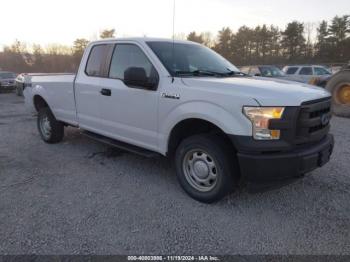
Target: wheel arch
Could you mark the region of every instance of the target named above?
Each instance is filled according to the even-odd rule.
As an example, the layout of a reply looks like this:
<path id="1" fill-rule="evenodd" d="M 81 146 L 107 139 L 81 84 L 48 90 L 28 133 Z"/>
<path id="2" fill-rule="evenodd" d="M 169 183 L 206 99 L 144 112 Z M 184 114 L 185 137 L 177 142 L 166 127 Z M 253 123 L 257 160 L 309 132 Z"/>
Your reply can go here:
<path id="1" fill-rule="evenodd" d="M 219 105 L 202 101 L 192 101 L 189 103 L 184 103 L 174 108 L 169 112 L 160 116 L 159 123 L 159 151 L 164 155 L 168 155 L 169 148 L 169 144 L 173 145 L 171 142 L 175 131 L 181 126 L 187 126 L 188 122 L 196 122 L 200 127 L 203 124 L 212 126 L 211 130 L 215 129 L 226 136 L 231 135 L 251 135 L 252 130 L 250 121 L 241 113 L 241 107 L 238 105 L 233 105 L 231 111 L 228 110 Z"/>
<path id="2" fill-rule="evenodd" d="M 208 120 L 202 118 L 198 118 L 194 117 L 195 118 L 190 118 L 184 119 L 175 124 L 171 130 L 167 142 L 167 148 L 166 155 L 171 156 L 175 153 L 177 147 L 181 142 L 183 140 L 191 136 L 201 134 L 207 134 L 209 133 L 216 134 L 221 137 L 231 146 L 233 150 L 235 150 L 234 146 L 226 132 L 222 128 Z"/>
<path id="3" fill-rule="evenodd" d="M 33 96 L 33 104 L 36 111 L 39 112 L 40 109 L 45 108 L 45 107 L 50 108 L 46 100 L 40 95 L 37 94 Z"/>

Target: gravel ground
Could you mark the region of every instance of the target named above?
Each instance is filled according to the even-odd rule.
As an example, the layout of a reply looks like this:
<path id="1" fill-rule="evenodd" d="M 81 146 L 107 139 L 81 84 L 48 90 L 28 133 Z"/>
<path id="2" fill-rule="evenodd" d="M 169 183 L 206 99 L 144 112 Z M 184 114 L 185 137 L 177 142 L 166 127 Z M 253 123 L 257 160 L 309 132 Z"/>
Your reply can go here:
<path id="1" fill-rule="evenodd" d="M 251 194 L 242 189 L 216 204 L 208 205 L 197 202 L 186 195 L 177 183 L 174 171 L 167 159 L 149 159 L 114 149 L 86 138 L 76 129 L 68 128 L 63 143 L 49 146 L 40 140 L 37 130 L 35 118 L 26 112 L 22 99 L 12 94 L 0 94 L 0 254 L 155 254 L 344 254 L 350 254 L 350 119 L 333 117 L 332 130 L 336 140 L 335 152 L 330 163 L 293 184 L 280 189 L 263 193 Z"/>

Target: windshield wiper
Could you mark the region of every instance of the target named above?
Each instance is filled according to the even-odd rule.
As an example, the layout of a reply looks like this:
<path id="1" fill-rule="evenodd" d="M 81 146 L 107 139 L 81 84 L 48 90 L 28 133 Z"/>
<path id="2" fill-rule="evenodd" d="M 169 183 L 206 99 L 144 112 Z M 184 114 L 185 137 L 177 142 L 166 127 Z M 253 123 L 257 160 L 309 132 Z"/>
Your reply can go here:
<path id="1" fill-rule="evenodd" d="M 248 75 L 244 73 L 239 71 L 234 71 L 228 68 L 225 68 L 229 71 L 226 73 L 222 73 L 226 76 L 235 76 L 233 75 L 240 76 L 244 76 Z"/>
<path id="2" fill-rule="evenodd" d="M 176 71 L 175 74 L 177 75 L 186 76 L 184 75 L 195 76 L 216 76 L 221 75 L 221 73 L 207 70 L 195 70 L 193 71 Z"/>
<path id="3" fill-rule="evenodd" d="M 227 77 L 231 76 L 236 75 L 244 76 L 245 74 L 241 72 L 235 71 L 233 71 L 227 68 L 228 72 L 219 72 L 207 70 L 203 70 L 185 71 L 177 71 L 174 73 L 178 76 L 212 76 Z"/>
<path id="4" fill-rule="evenodd" d="M 232 75 L 238 73 L 238 72 L 231 71 L 226 73 L 227 72 L 219 72 L 207 70 L 195 70 L 193 71 L 176 71 L 175 74 L 181 76 L 214 76 L 218 76 L 222 77 Z"/>

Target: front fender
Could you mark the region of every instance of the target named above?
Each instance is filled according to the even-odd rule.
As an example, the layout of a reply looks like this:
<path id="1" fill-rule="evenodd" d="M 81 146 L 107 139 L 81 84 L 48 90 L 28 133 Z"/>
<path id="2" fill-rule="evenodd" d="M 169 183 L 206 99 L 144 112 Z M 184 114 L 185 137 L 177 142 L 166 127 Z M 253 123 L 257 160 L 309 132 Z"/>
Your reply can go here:
<path id="1" fill-rule="evenodd" d="M 251 122 L 243 115 L 241 111 L 231 112 L 218 105 L 203 101 L 193 101 L 181 104 L 176 107 L 160 120 L 159 133 L 159 142 L 161 153 L 167 153 L 168 143 L 172 129 L 180 122 L 187 119 L 199 119 L 207 121 L 215 125 L 227 134 L 238 135 L 252 135 Z"/>

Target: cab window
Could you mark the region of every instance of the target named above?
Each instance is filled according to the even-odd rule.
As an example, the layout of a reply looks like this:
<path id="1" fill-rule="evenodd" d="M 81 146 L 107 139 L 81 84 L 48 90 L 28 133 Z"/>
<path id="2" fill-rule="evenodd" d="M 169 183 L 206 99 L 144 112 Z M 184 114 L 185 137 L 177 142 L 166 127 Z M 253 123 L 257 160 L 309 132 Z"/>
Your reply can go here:
<path id="1" fill-rule="evenodd" d="M 325 69 L 321 67 L 316 67 L 314 68 L 315 72 L 315 75 L 328 75 L 331 73 L 329 72 Z"/>
<path id="2" fill-rule="evenodd" d="M 113 51 L 113 45 L 111 44 L 103 44 L 99 45 L 96 45 L 92 48 L 87 62 L 86 69 L 85 71 L 88 76 L 99 77 L 107 77 L 108 73 L 108 64 L 110 60 L 111 55 Z"/>
<path id="3" fill-rule="evenodd" d="M 299 73 L 299 75 L 311 75 L 313 74 L 312 69 L 312 67 L 302 67 Z"/>
<path id="4" fill-rule="evenodd" d="M 149 82 L 152 83 L 157 82 L 158 76 L 157 71 L 144 53 L 139 47 L 133 44 L 117 44 L 113 53 L 109 73 L 109 78 L 124 80 L 124 76 L 127 71 L 131 68 L 136 68 L 139 70 L 144 71 Z M 141 86 L 137 88 L 142 88 Z"/>
<path id="5" fill-rule="evenodd" d="M 295 74 L 298 69 L 297 67 L 290 67 L 286 70 L 286 74 L 290 75 Z"/>

